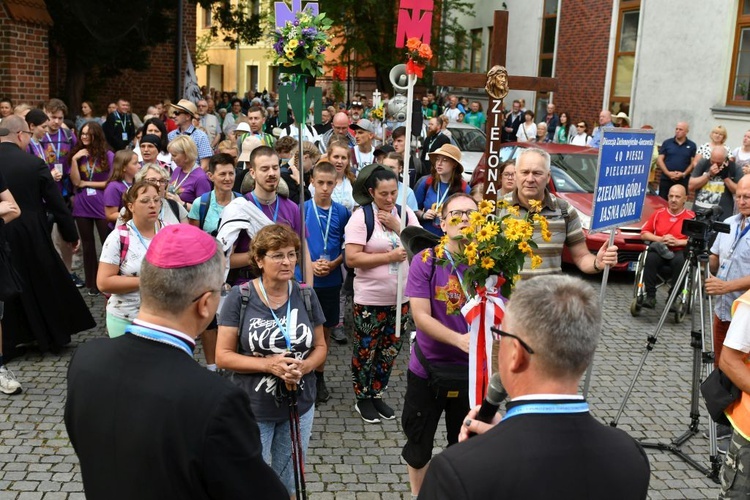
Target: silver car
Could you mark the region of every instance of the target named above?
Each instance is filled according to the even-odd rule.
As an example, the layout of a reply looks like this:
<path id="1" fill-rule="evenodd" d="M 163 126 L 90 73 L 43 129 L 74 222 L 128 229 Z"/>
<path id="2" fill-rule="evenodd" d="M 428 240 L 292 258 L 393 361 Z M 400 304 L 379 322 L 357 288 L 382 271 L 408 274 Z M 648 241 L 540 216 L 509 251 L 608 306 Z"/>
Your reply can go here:
<path id="1" fill-rule="evenodd" d="M 472 125 L 460 122 L 449 123 L 447 128 L 451 135 L 455 144 L 461 150 L 461 162 L 464 168 L 463 177 L 467 184 L 471 179 L 472 175 L 481 158 L 485 151 L 486 145 L 486 135 L 484 131 Z"/>

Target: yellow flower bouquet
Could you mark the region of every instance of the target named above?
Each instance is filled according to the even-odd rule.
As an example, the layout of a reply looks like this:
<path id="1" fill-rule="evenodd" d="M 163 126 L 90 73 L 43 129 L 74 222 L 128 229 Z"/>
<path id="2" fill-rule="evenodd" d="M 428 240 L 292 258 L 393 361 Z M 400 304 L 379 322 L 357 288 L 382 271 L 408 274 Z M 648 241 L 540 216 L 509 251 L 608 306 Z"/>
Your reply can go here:
<path id="1" fill-rule="evenodd" d="M 538 246 L 532 238 L 535 231 L 539 231 L 544 241 L 550 241 L 551 235 L 546 218 L 540 214 L 541 202 L 531 200 L 531 209 L 525 218 L 520 218 L 518 207 L 507 205 L 505 201 L 500 201 L 500 207 L 508 212 L 502 217 L 496 216 L 496 205 L 493 201 L 483 200 L 479 205 L 478 210 L 469 216 L 469 225 L 463 231 L 459 244 L 460 252 L 452 257 L 456 265 L 465 264 L 469 267 L 463 274 L 464 287 L 471 296 L 476 295 L 478 287 L 483 287 L 490 276 L 497 276 L 496 286 L 500 288 L 503 297 L 508 298 L 523 266 L 526 256 L 530 256 L 532 269 L 538 267 L 542 261 L 541 257 L 534 253 Z M 449 262 L 444 253 L 444 246 L 447 241 L 446 234 L 434 251 L 439 263 L 444 265 Z M 449 220 L 449 224 L 456 225 L 461 223 L 460 218 L 456 217 Z"/>

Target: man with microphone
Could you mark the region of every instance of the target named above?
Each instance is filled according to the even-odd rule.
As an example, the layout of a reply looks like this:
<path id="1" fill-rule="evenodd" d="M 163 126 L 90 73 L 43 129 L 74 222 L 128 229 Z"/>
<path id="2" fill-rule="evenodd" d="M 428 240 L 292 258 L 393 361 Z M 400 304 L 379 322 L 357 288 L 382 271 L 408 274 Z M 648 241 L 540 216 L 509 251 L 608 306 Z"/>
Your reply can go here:
<path id="1" fill-rule="evenodd" d="M 594 289 L 579 278 L 556 275 L 520 281 L 506 307 L 502 328 L 495 331 L 498 348 L 498 371 L 510 398 L 503 421 L 497 414 L 490 424 L 476 421 L 477 407 L 470 412 L 461 430 L 459 443 L 433 458 L 420 492 L 420 499 L 522 498 L 527 499 L 643 499 L 647 497 L 650 470 L 647 456 L 641 446 L 623 431 L 603 425 L 590 415 L 588 405 L 578 393 L 580 379 L 593 357 L 598 340 L 601 321 L 601 308 Z M 467 440 L 471 432 L 482 435 Z"/>

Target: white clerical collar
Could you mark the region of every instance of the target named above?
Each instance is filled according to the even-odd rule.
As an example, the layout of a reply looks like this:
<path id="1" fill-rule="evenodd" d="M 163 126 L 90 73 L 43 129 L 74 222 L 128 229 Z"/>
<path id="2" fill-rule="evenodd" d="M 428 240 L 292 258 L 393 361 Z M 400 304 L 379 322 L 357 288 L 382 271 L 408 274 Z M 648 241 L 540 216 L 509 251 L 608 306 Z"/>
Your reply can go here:
<path id="1" fill-rule="evenodd" d="M 196 343 L 194 339 L 188 335 L 184 333 L 177 330 L 173 329 L 160 325 L 148 322 L 138 319 L 134 319 L 133 324 L 161 331 L 175 336 L 185 341 L 190 345 L 194 347 Z"/>

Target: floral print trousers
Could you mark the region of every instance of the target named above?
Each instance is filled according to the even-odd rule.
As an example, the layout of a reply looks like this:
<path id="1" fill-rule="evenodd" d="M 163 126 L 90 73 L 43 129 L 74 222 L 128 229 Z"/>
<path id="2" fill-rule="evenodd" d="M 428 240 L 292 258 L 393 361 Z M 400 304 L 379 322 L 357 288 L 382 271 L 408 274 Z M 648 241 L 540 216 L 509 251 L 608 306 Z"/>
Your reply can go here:
<path id="1" fill-rule="evenodd" d="M 402 304 L 402 316 L 400 336 L 395 334 L 396 314 L 396 306 L 374 306 L 353 304 L 354 328 L 354 335 L 352 365 L 352 375 L 355 395 L 358 400 L 375 397 L 379 397 L 387 386 L 394 362 L 401 349 L 406 331 L 406 322 L 409 311 L 409 302 Z"/>

